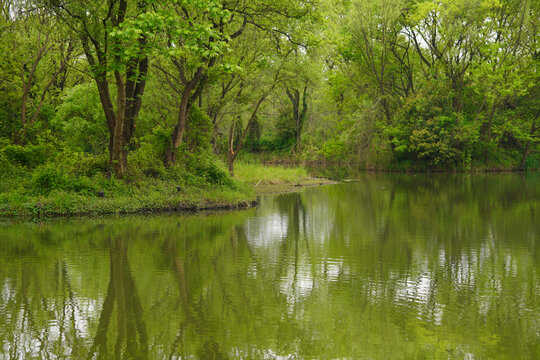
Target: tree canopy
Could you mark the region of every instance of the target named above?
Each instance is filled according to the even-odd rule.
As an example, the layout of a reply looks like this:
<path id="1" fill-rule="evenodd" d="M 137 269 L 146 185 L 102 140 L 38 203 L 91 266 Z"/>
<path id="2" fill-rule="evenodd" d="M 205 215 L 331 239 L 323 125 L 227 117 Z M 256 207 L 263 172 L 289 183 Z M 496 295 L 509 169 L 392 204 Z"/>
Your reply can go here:
<path id="1" fill-rule="evenodd" d="M 183 167 L 197 154 L 227 162 L 231 175 L 238 153 L 261 153 L 303 161 L 349 162 L 365 168 L 464 170 L 475 168 L 539 168 L 540 160 L 538 152 L 540 3 L 532 0 L 309 0 L 305 1 L 149 0 L 41 0 L 37 1 L 5 0 L 0 11 L 0 95 L 0 133 L 1 145 L 28 149 L 47 143 L 52 152 L 78 151 L 87 156 L 108 156 L 107 173 L 123 179 L 139 164 L 130 165 L 130 154 L 144 149 L 148 163 L 162 163 L 166 168 Z"/>

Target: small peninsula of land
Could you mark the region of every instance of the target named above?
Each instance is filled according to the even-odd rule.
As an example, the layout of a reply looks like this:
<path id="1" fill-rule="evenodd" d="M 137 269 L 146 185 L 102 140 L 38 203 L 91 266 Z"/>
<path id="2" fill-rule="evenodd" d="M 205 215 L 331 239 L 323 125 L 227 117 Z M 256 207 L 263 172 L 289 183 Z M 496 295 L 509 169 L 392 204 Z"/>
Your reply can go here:
<path id="1" fill-rule="evenodd" d="M 215 162 L 212 168 L 199 171 L 199 176 L 178 169 L 165 171 L 160 177 L 141 176 L 130 181 L 113 179 L 99 174 L 89 177 L 70 178 L 63 176 L 61 172 L 51 169 L 39 176 L 23 177 L 17 178 L 19 185 L 12 184 L 12 190 L 0 194 L 0 216 L 5 217 L 65 216 L 148 213 L 161 212 L 238 209 L 248 208 L 256 205 L 258 196 L 264 194 L 296 191 L 301 187 L 334 183 L 334 181 L 310 176 L 303 166 L 292 167 L 272 166 L 239 162 L 237 168 L 237 178 L 232 178 Z"/>

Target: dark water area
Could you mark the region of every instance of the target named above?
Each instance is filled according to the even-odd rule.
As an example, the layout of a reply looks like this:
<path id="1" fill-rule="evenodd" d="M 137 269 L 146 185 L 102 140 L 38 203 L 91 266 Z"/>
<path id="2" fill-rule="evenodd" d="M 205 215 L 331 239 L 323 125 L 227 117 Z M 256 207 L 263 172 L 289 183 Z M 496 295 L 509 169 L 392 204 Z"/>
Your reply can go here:
<path id="1" fill-rule="evenodd" d="M 540 358 L 540 178 L 539 174 L 455 175 L 370 174 L 350 183 L 308 188 L 298 193 L 262 197 L 259 207 L 243 211 L 192 215 L 129 216 L 92 219 L 47 220 L 31 223 L 0 222 L 0 359 L 336 359 L 425 359 Z"/>

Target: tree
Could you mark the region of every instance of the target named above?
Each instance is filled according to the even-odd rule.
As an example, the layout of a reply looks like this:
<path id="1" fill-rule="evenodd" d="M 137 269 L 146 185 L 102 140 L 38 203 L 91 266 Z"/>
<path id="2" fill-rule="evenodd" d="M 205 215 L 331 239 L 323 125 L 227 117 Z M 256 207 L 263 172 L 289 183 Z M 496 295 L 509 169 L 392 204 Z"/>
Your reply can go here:
<path id="1" fill-rule="evenodd" d="M 171 1 L 166 9 L 168 13 L 173 14 L 166 33 L 166 62 L 171 61 L 167 66 L 161 62 L 155 65 L 164 76 L 168 84 L 175 94 L 179 97 L 177 121 L 172 133 L 171 142 L 166 152 L 164 161 L 166 165 L 173 165 L 176 161 L 177 150 L 182 143 L 190 110 L 196 99 L 200 96 L 208 78 L 208 72 L 216 63 L 219 57 L 225 53 L 229 41 L 239 36 L 244 31 L 245 21 L 238 26 L 230 14 L 218 1 L 197 2 L 181 1 Z M 229 29 L 236 26 L 236 30 Z"/>
<path id="2" fill-rule="evenodd" d="M 161 25 L 162 20 L 147 0 L 136 1 L 122 0 L 85 0 L 76 2 L 60 0 L 48 0 L 48 4 L 70 29 L 74 36 L 79 38 L 93 78 L 97 85 L 109 132 L 109 156 L 110 166 L 116 176 L 120 178 L 126 174 L 130 141 L 135 130 L 137 118 L 141 107 L 149 64 L 149 55 L 152 48 L 152 39 Z M 115 88 L 116 106 L 110 91 L 111 86 Z"/>
<path id="3" fill-rule="evenodd" d="M 27 141 L 27 130 L 37 121 L 49 94 L 58 95 L 59 91 L 54 91 L 60 76 L 65 74 L 75 55 L 75 47 L 73 41 L 67 36 L 61 23 L 56 20 L 51 12 L 44 8 L 36 7 L 31 4 L 20 2 L 12 3 L 6 2 L 4 16 L 5 26 L 0 25 L 1 31 L 6 33 L 2 37 L 2 47 L 5 53 L 1 67 L 5 81 L 2 85 L 2 91 L 6 97 L 16 97 L 14 106 L 18 107 L 17 115 L 19 119 L 19 124 L 13 132 L 14 141 L 23 144 Z M 13 92 L 11 96 L 6 93 Z"/>
<path id="4" fill-rule="evenodd" d="M 227 163 L 230 175 L 234 177 L 234 162 L 242 148 L 246 137 L 254 121 L 256 120 L 258 111 L 263 103 L 273 91 L 278 84 L 284 82 L 287 78 L 282 75 L 282 71 L 285 63 L 292 50 L 290 50 L 285 53 L 277 53 L 277 58 L 267 55 L 261 60 L 259 71 L 253 73 L 250 78 L 246 79 L 242 83 L 237 95 L 237 100 L 239 100 L 244 92 L 251 94 L 249 95 L 257 94 L 247 105 L 251 110 L 245 126 L 236 145 L 234 143 L 236 122 L 234 120 L 230 126 L 228 141 Z M 241 120 L 242 112 L 239 112 L 238 119 Z M 249 86 L 245 85 L 249 80 Z M 257 89 L 264 89 L 261 91 Z"/>
<path id="5" fill-rule="evenodd" d="M 293 116 L 295 124 L 296 136 L 296 151 L 300 152 L 301 148 L 301 132 L 303 125 L 305 121 L 307 110 L 307 85 L 304 85 L 303 91 L 302 93 L 302 98 L 298 89 L 292 89 L 286 88 L 286 92 L 291 102 L 293 111 Z M 300 109 L 300 100 L 302 102 L 302 106 Z"/>
<path id="6" fill-rule="evenodd" d="M 217 67 L 216 72 L 232 73 L 238 65 L 228 59 L 228 50 L 232 43 L 245 34 L 247 28 L 257 29 L 262 34 L 268 33 L 278 42 L 282 36 L 290 42 L 295 42 L 294 37 L 287 31 L 288 23 L 296 23 L 312 11 L 309 3 L 292 3 L 288 1 L 270 1 L 266 0 L 229 2 L 215 0 L 206 2 L 196 2 L 182 1 L 172 2 L 168 11 L 176 15 L 176 21 L 168 31 L 167 46 L 172 68 L 159 64 L 159 68 L 165 76 L 168 84 L 180 98 L 177 121 L 172 133 L 171 143 L 165 159 L 166 164 L 174 164 L 177 150 L 182 143 L 190 108 L 198 98 L 201 103 L 201 97 L 204 91 L 209 85 L 210 71 Z M 225 87 L 224 98 L 231 88 Z M 215 107 L 212 117 L 216 117 Z"/>

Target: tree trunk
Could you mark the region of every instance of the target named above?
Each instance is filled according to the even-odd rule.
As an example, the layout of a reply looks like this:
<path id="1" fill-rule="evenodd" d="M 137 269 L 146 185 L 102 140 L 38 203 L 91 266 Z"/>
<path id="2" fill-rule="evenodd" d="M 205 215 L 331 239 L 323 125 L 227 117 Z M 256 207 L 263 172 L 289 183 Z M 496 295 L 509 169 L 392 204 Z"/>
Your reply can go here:
<path id="1" fill-rule="evenodd" d="M 50 80 L 47 84 L 43 91 L 38 104 L 37 108 L 34 113 L 30 121 L 30 125 L 36 122 L 45 100 L 45 97 L 48 92 L 50 88 L 56 81 L 59 75 L 67 68 L 67 64 L 71 57 L 74 48 L 71 42 L 68 47 L 66 56 L 62 60 L 58 69 L 53 75 Z"/>
<path id="2" fill-rule="evenodd" d="M 258 110 L 260 106 L 265 99 L 269 92 L 263 95 L 259 100 L 256 105 L 252 113 L 248 122 L 241 135 L 238 143 L 234 151 L 234 133 L 235 123 L 232 124 L 229 132 L 228 151 L 227 159 L 229 170 L 230 175 L 234 177 L 234 162 L 237 155 L 240 151 L 242 147 L 245 140 L 247 134 L 251 126 L 257 115 Z"/>
<path id="3" fill-rule="evenodd" d="M 234 162 L 236 155 L 233 148 L 234 136 L 234 131 L 235 125 L 234 122 L 231 126 L 229 133 L 228 144 L 227 162 L 228 166 L 229 173 L 231 177 L 234 177 Z"/>
<path id="4" fill-rule="evenodd" d="M 296 131 L 297 129 L 296 136 L 296 149 L 299 153 L 301 149 L 301 133 L 303 125 L 304 124 L 307 111 L 307 102 L 306 98 L 307 94 L 307 84 L 304 88 L 303 92 L 302 109 L 299 114 Z"/>
<path id="5" fill-rule="evenodd" d="M 169 148 L 166 152 L 165 161 L 165 166 L 169 167 L 175 164 L 176 160 L 176 153 L 178 148 L 182 143 L 187 121 L 191 107 L 193 96 L 198 94 L 192 94 L 193 90 L 195 90 L 201 81 L 203 74 L 203 68 L 199 67 L 192 79 L 186 84 L 181 96 L 181 101 L 179 107 L 178 119 L 172 135 L 171 144 Z"/>
<path id="6" fill-rule="evenodd" d="M 126 90 L 122 76 L 117 70 L 115 73 L 115 77 L 117 89 L 117 108 L 116 121 L 114 127 L 111 156 L 112 168 L 116 177 L 121 178 L 124 176 L 127 165 L 127 156 L 123 156 L 124 146 L 124 125 L 126 109 Z"/>
<path id="7" fill-rule="evenodd" d="M 287 88 L 286 92 L 291 102 L 292 106 L 293 114 L 293 118 L 295 126 L 296 144 L 296 151 L 300 152 L 301 144 L 301 132 L 303 124 L 307 110 L 307 104 L 306 97 L 307 85 L 303 89 L 302 108 L 300 111 L 300 99 L 301 99 L 299 90 L 295 89 L 291 90 Z"/>
<path id="8" fill-rule="evenodd" d="M 497 97 L 495 100 L 494 98 L 488 117 L 488 121 L 486 125 L 485 132 L 484 136 L 487 141 L 491 140 L 492 135 L 492 131 L 493 121 L 497 104 L 498 102 Z"/>
<path id="9" fill-rule="evenodd" d="M 528 139 L 526 143 L 520 165 L 520 170 L 525 170 L 525 166 L 528 154 L 530 150 L 531 143 L 531 139 Z M 533 137 L 536 131 L 536 122 L 539 116 L 539 114 L 538 113 L 533 121 L 530 132 L 530 136 Z"/>
<path id="10" fill-rule="evenodd" d="M 30 70 L 27 69 L 26 63 L 23 64 L 22 74 L 21 75 L 23 83 L 23 90 L 21 108 L 21 123 L 24 133 L 27 122 L 27 115 L 28 99 L 34 78 L 36 74 L 37 67 L 43 57 L 48 52 L 49 48 L 48 49 L 49 34 L 47 34 L 44 41 L 43 45 L 39 49 L 35 59 L 33 62 Z M 38 36 L 38 43 L 40 42 L 41 36 L 41 30 Z M 28 71 L 28 76 L 25 80 L 25 71 Z"/>

